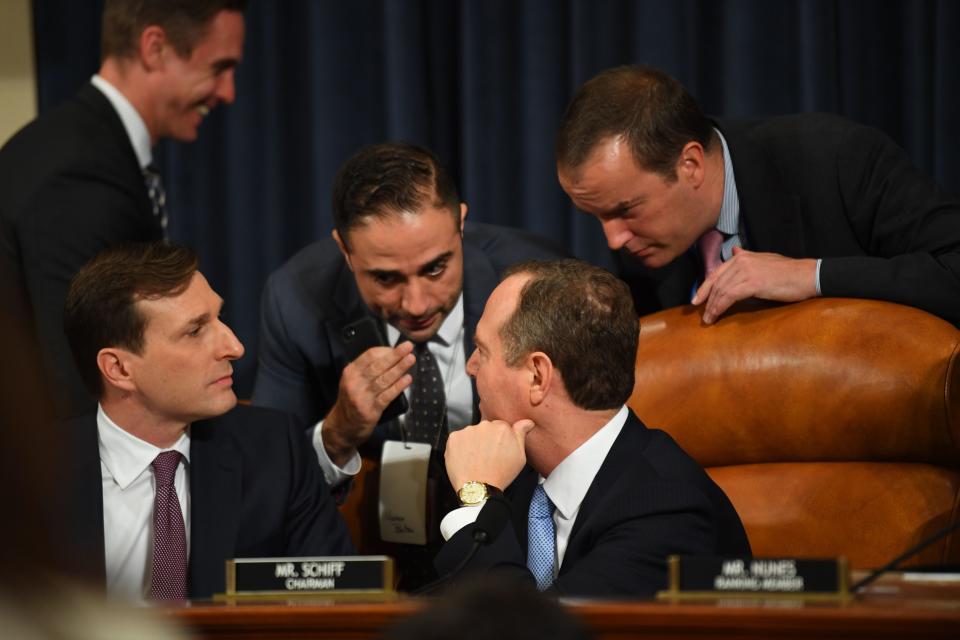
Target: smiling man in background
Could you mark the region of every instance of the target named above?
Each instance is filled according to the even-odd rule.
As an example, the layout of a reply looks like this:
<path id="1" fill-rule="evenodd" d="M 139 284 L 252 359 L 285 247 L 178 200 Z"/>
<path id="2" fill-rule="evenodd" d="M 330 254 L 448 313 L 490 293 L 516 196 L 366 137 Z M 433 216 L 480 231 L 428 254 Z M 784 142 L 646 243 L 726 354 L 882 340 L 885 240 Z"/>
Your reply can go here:
<path id="1" fill-rule="evenodd" d="M 106 0 L 103 15 L 100 70 L 74 97 L 30 123 L 0 150 L 0 266 L 15 282 L 14 311 L 34 320 L 46 371 L 54 387 L 58 413 L 65 416 L 75 415 L 93 406 L 70 357 L 62 326 L 63 305 L 70 279 L 84 263 L 106 246 L 164 238 L 166 225 L 165 197 L 158 175 L 152 167 L 152 147 L 163 137 L 187 142 L 195 140 L 203 118 L 219 104 L 234 102 L 234 69 L 240 61 L 244 37 L 243 0 Z"/>

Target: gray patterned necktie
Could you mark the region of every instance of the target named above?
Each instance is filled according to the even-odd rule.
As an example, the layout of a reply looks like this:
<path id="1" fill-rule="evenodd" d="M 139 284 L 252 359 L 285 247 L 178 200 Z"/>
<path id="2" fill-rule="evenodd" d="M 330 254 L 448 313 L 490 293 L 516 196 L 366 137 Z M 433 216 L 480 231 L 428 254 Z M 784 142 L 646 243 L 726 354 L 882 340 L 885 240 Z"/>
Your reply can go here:
<path id="1" fill-rule="evenodd" d="M 152 559 L 153 563 L 149 593 L 150 600 L 182 600 L 187 598 L 187 555 L 185 525 L 180 505 L 174 484 L 175 475 L 182 456 L 178 451 L 166 451 L 159 454 L 152 463 L 156 481 L 156 490 L 154 520 L 154 541 Z"/>
<path id="2" fill-rule="evenodd" d="M 164 239 L 168 238 L 167 234 L 168 216 L 166 208 L 166 195 L 160 175 L 152 164 L 151 165 L 143 169 L 143 174 L 149 198 L 151 202 L 153 215 L 158 219 L 163 232 Z"/>
<path id="3" fill-rule="evenodd" d="M 424 442 L 438 449 L 441 439 L 441 435 L 446 429 L 446 405 L 443 379 L 436 361 L 425 343 L 416 343 L 414 351 L 416 361 L 411 392 L 411 409 L 406 421 L 407 439 L 412 442 Z"/>

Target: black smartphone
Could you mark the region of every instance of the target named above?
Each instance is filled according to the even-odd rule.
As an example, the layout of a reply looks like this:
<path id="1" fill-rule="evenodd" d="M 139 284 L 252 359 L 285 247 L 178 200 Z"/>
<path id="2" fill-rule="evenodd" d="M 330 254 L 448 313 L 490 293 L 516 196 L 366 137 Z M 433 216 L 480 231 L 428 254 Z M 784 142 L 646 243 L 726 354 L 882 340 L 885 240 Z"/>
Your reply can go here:
<path id="1" fill-rule="evenodd" d="M 368 316 L 344 326 L 341 332 L 341 336 L 347 361 L 351 362 L 372 347 L 381 346 L 388 346 L 386 339 L 383 335 L 376 320 Z M 409 407 L 404 393 L 400 393 L 383 411 L 378 424 L 382 424 L 407 412 Z"/>

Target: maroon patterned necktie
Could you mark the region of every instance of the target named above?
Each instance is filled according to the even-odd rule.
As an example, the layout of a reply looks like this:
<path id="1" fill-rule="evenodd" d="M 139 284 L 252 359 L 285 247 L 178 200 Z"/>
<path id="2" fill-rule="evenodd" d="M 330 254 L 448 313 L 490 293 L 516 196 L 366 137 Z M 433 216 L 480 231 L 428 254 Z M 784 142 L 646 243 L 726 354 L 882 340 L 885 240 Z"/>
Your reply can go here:
<path id="1" fill-rule="evenodd" d="M 154 520 L 153 566 L 148 598 L 156 600 L 182 600 L 187 598 L 187 554 L 185 528 L 182 512 L 174 484 L 175 475 L 182 456 L 178 451 L 167 451 L 159 453 L 152 464 L 156 481 L 156 490 Z"/>

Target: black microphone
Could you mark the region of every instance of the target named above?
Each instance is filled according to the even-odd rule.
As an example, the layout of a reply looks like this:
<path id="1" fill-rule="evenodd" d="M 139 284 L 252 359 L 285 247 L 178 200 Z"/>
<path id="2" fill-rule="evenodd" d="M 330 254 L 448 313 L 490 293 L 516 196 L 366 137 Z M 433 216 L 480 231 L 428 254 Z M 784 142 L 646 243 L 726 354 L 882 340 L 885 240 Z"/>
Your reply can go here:
<path id="1" fill-rule="evenodd" d="M 895 570 L 902 562 L 919 553 L 956 529 L 960 526 L 960 518 L 958 520 L 932 535 L 895 558 L 885 565 L 874 571 L 851 587 L 851 592 L 856 592 L 872 582 L 885 573 Z"/>
<path id="2" fill-rule="evenodd" d="M 472 536 L 474 543 L 471 549 L 461 562 L 452 570 L 443 576 L 413 591 L 412 595 L 421 595 L 431 593 L 448 582 L 460 573 L 474 557 L 481 547 L 493 543 L 505 527 L 511 516 L 511 506 L 505 496 L 499 493 L 495 493 L 488 498 L 474 522 Z"/>

